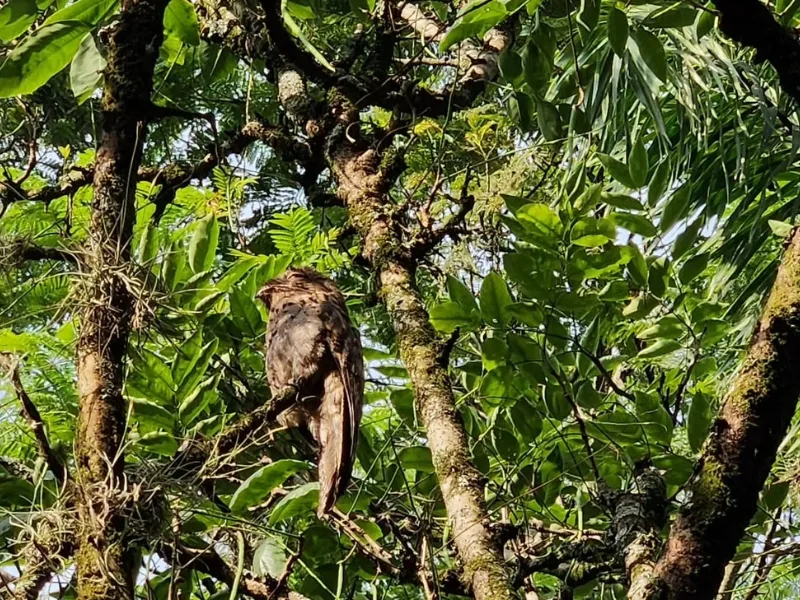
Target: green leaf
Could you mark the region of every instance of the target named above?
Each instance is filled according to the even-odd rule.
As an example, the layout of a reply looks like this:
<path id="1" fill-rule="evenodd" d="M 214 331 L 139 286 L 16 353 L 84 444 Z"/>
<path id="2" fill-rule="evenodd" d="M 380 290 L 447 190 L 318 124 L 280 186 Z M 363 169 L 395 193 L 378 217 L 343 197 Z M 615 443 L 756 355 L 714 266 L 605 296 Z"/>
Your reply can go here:
<path id="1" fill-rule="evenodd" d="M 325 57 L 307 38 L 298 24 L 294 21 L 286 7 L 286 0 L 282 0 L 282 16 L 287 29 L 292 35 L 299 39 L 303 47 L 323 66 L 331 72 L 336 72 L 335 68 Z"/>
<path id="2" fill-rule="evenodd" d="M 613 6 L 608 13 L 608 39 L 613 51 L 622 58 L 625 54 L 629 31 L 627 18 L 624 12 Z"/>
<path id="3" fill-rule="evenodd" d="M 693 373 L 696 380 L 704 378 L 707 375 L 716 373 L 718 369 L 718 365 L 716 359 L 710 355 L 697 361 Z"/>
<path id="4" fill-rule="evenodd" d="M 653 465 L 657 468 L 664 471 L 666 483 L 673 486 L 680 486 L 684 485 L 691 475 L 694 468 L 694 462 L 682 456 L 674 454 L 655 455 L 652 459 Z"/>
<path id="5" fill-rule="evenodd" d="M 475 310 L 467 310 L 461 305 L 455 302 L 446 302 L 433 306 L 430 311 L 430 316 L 432 324 L 437 330 L 448 334 L 457 328 L 469 330 L 476 329 L 480 324 L 479 313 Z"/>
<path id="6" fill-rule="evenodd" d="M 622 213 L 616 212 L 609 215 L 609 219 L 616 225 L 629 231 L 647 238 L 657 235 L 658 231 L 656 227 L 645 217 L 641 215 L 636 215 L 628 213 Z"/>
<path id="7" fill-rule="evenodd" d="M 591 32 L 596 27 L 599 20 L 601 0 L 581 0 L 581 6 L 576 20 L 582 29 L 587 32 Z"/>
<path id="8" fill-rule="evenodd" d="M 449 274 L 446 279 L 446 284 L 449 296 L 452 301 L 456 302 L 467 311 L 478 310 L 478 305 L 472 291 L 461 281 Z"/>
<path id="9" fill-rule="evenodd" d="M 600 407 L 602 405 L 604 398 L 594 387 L 591 381 L 583 381 L 579 386 L 575 398 L 576 403 L 580 406 L 584 408 L 592 409 Z"/>
<path id="10" fill-rule="evenodd" d="M 263 334 L 264 330 L 264 323 L 255 301 L 250 294 L 246 293 L 242 286 L 235 286 L 229 294 L 231 316 L 240 333 L 246 337 L 255 337 Z"/>
<path id="11" fill-rule="evenodd" d="M 544 400 L 547 412 L 554 420 L 561 421 L 571 414 L 572 409 L 562 390 L 552 386 L 545 387 Z"/>
<path id="12" fill-rule="evenodd" d="M 43 26 L 12 50 L 0 68 L 0 98 L 30 94 L 38 89 L 69 64 L 91 26 L 75 21 L 66 21 Z"/>
<path id="13" fill-rule="evenodd" d="M 781 482 L 775 482 L 770 485 L 762 492 L 761 501 L 764 507 L 767 512 L 774 511 L 781 507 L 787 496 L 790 490 L 790 482 L 786 481 Z"/>
<path id="14" fill-rule="evenodd" d="M 606 154 L 598 154 L 598 157 L 605 169 L 612 177 L 614 179 L 626 187 L 633 189 L 638 188 L 631 178 L 628 167 L 620 161 Z"/>
<path id="15" fill-rule="evenodd" d="M 648 267 L 645 259 L 638 247 L 631 242 L 628 246 L 631 253 L 631 258 L 628 264 L 628 271 L 632 280 L 638 287 L 642 288 L 647 285 L 648 273 Z"/>
<path id="16" fill-rule="evenodd" d="M 182 402 L 195 388 L 204 378 L 208 365 L 216 353 L 219 343 L 219 339 L 213 339 L 205 344 L 197 355 L 197 357 L 191 364 L 191 368 L 184 374 L 180 383 L 176 382 L 177 386 L 176 397 L 178 402 Z"/>
<path id="17" fill-rule="evenodd" d="M 640 137 L 634 144 L 631 150 L 628 163 L 630 177 L 636 188 L 641 188 L 647 182 L 647 178 L 649 166 L 647 152 Z"/>
<path id="18" fill-rule="evenodd" d="M 460 12 L 461 16 L 456 19 L 439 44 L 439 52 L 444 52 L 453 45 L 471 37 L 482 37 L 490 29 L 502 21 L 508 15 L 505 6 L 500 0 L 491 0 L 487 2 L 480 0 L 476 2 L 472 2 L 466 5 Z"/>
<path id="19" fill-rule="evenodd" d="M 698 218 L 678 235 L 672 249 L 672 257 L 677 260 L 693 247 L 698 237 L 700 230 L 705 222 L 702 216 Z"/>
<path id="20" fill-rule="evenodd" d="M 95 43 L 94 36 L 90 32 L 83 39 L 77 52 L 72 60 L 70 72 L 70 84 L 73 93 L 80 103 L 88 97 L 100 84 L 103 79 L 103 71 L 106 65 L 106 61 L 100 53 Z M 151 232 L 155 235 L 156 229 L 149 227 L 146 232 Z"/>
<path id="21" fill-rule="evenodd" d="M 667 82 L 668 70 L 665 50 L 661 42 L 656 35 L 644 29 L 640 28 L 634 32 L 634 39 L 636 42 L 643 60 L 648 67 L 661 81 Z"/>
<path id="22" fill-rule="evenodd" d="M 166 33 L 175 37 L 185 44 L 192 46 L 197 46 L 200 42 L 199 26 L 194 7 L 188 0 L 170 0 L 165 11 L 163 20 Z"/>
<path id="23" fill-rule="evenodd" d="M 194 273 L 199 273 L 208 270 L 213 264 L 217 248 L 219 236 L 219 224 L 214 214 L 209 214 L 196 224 L 192 237 L 189 244 L 188 254 L 189 264 Z"/>
<path id="24" fill-rule="evenodd" d="M 663 356 L 676 351 L 682 348 L 682 345 L 677 341 L 669 339 L 662 339 L 648 346 L 640 351 L 637 356 L 643 359 L 651 359 Z"/>
<path id="25" fill-rule="evenodd" d="M 505 363 L 508 356 L 509 350 L 505 342 L 501 338 L 493 337 L 485 339 L 481 346 L 481 354 L 484 366 L 487 370 L 491 370 Z"/>
<path id="26" fill-rule="evenodd" d="M 171 368 L 172 378 L 175 384 L 180 385 L 188 373 L 193 370 L 202 353 L 203 343 L 203 329 L 198 329 L 187 339 L 182 339 L 176 348 L 176 353 Z"/>
<path id="27" fill-rule="evenodd" d="M 16 38 L 27 30 L 34 22 L 38 15 L 38 9 L 36 0 L 9 0 L 0 10 L 0 42 L 7 43 Z"/>
<path id="28" fill-rule="evenodd" d="M 133 412 L 136 417 L 138 422 L 150 425 L 156 428 L 161 427 L 165 429 L 172 430 L 175 425 L 175 418 L 172 412 L 156 403 L 144 399 L 132 398 Z"/>
<path id="29" fill-rule="evenodd" d="M 794 227 L 791 223 L 787 223 L 782 221 L 768 220 L 768 224 L 773 233 L 777 236 L 783 238 L 788 238 L 791 234 L 794 229 Z"/>
<path id="30" fill-rule="evenodd" d="M 696 34 L 698 39 L 702 38 L 710 32 L 715 27 L 716 21 L 716 14 L 710 11 L 702 10 L 699 14 L 696 24 Z"/>
<path id="31" fill-rule="evenodd" d="M 43 23 L 44 26 L 56 23 L 68 21 L 79 21 L 87 25 L 93 26 L 98 24 L 115 10 L 118 4 L 118 0 L 79 0 L 50 15 Z"/>
<path id="32" fill-rule="evenodd" d="M 507 325 L 509 321 L 509 316 L 505 309 L 513 302 L 504 279 L 500 275 L 495 272 L 491 272 L 484 280 L 480 292 L 480 302 L 481 314 L 484 320 L 490 325 L 494 327 L 502 327 Z"/>
<path id="33" fill-rule="evenodd" d="M 537 91 L 544 87 L 549 82 L 553 67 L 552 57 L 547 54 L 531 39 L 526 46 L 522 56 L 522 62 L 524 78 L 533 91 Z"/>
<path id="34" fill-rule="evenodd" d="M 317 16 L 313 4 L 308 0 L 287 0 L 286 8 L 293 16 L 303 20 L 314 20 Z"/>
<path id="35" fill-rule="evenodd" d="M 687 431 L 687 436 L 691 450 L 695 453 L 699 452 L 707 436 L 713 418 L 713 414 L 708 397 L 701 393 L 697 393 L 692 399 L 688 414 Z"/>
<path id="36" fill-rule="evenodd" d="M 152 431 L 143 435 L 137 440 L 137 444 L 143 447 L 148 451 L 158 455 L 170 457 L 175 455 L 179 448 L 177 440 L 173 434 L 161 431 Z"/>
<path id="37" fill-rule="evenodd" d="M 638 334 L 637 337 L 644 340 L 649 340 L 661 338 L 677 339 L 683 336 L 686 332 L 686 328 L 679 319 L 673 316 L 667 316 L 662 318 L 655 324 L 647 328 Z"/>
<path id="38" fill-rule="evenodd" d="M 667 289 L 669 272 L 669 260 L 665 257 L 659 257 L 650 264 L 648 278 L 648 286 L 651 292 L 656 296 L 663 297 Z"/>
<path id="39" fill-rule="evenodd" d="M 670 182 L 671 166 L 668 160 L 664 159 L 657 167 L 648 187 L 648 192 L 647 201 L 650 206 L 655 206 L 659 200 L 667 190 Z"/>
<path id="40" fill-rule="evenodd" d="M 498 63 L 502 77 L 517 87 L 523 76 L 523 72 L 522 59 L 520 55 L 512 50 L 505 50 L 499 56 Z"/>
<path id="41" fill-rule="evenodd" d="M 287 561 L 287 557 L 284 547 L 270 536 L 262 541 L 253 554 L 253 560 L 252 571 L 256 576 L 265 577 L 270 577 L 274 580 L 279 580 L 282 574 Z"/>
<path id="42" fill-rule="evenodd" d="M 216 386 L 218 380 L 215 376 L 207 379 L 199 385 L 180 403 L 179 410 L 179 415 L 181 423 L 185 426 L 190 426 L 200 414 L 204 411 L 206 407 L 215 402 L 218 396 Z"/>
<path id="43" fill-rule="evenodd" d="M 398 454 L 400 462 L 404 469 L 414 470 L 426 473 L 434 473 L 434 468 L 431 453 L 429 448 L 421 446 L 402 448 Z"/>
<path id="44" fill-rule="evenodd" d="M 583 218 L 577 222 L 570 233 L 570 237 L 573 244 L 584 247 L 592 247 L 601 246 L 616 239 L 616 229 L 613 222 L 608 219 Z"/>
<path id="45" fill-rule="evenodd" d="M 230 509 L 235 514 L 245 514 L 248 508 L 258 505 L 267 498 L 274 489 L 282 484 L 290 477 L 309 468 L 308 462 L 288 459 L 282 459 L 260 468 L 246 479 L 237 489 L 230 502 Z"/>
<path id="46" fill-rule="evenodd" d="M 269 519 L 269 525 L 273 525 L 293 517 L 311 512 L 317 506 L 319 499 L 319 482 L 310 482 L 295 489 L 281 499 L 272 510 Z"/>
<path id="47" fill-rule="evenodd" d="M 679 1 L 669 6 L 657 9 L 651 13 L 644 19 L 643 24 L 650 28 L 676 28 L 685 27 L 693 25 L 697 17 L 697 11 L 684 1 Z"/>
<path id="48" fill-rule="evenodd" d="M 602 201 L 607 204 L 616 208 L 620 208 L 625 210 L 644 211 L 644 207 L 639 200 L 629 195 L 621 194 L 608 194 L 604 193 L 602 196 Z"/>
<path id="49" fill-rule="evenodd" d="M 622 315 L 629 318 L 636 319 L 646 317 L 658 304 L 657 299 L 650 295 L 640 294 L 640 295 L 631 300 L 622 311 Z"/>
<path id="50" fill-rule="evenodd" d="M 563 135 L 563 126 L 559 112 L 556 107 L 552 103 L 542 100 L 537 100 L 537 120 L 539 128 L 543 136 L 546 141 L 556 141 L 562 139 Z"/>
<path id="51" fill-rule="evenodd" d="M 666 232 L 680 220 L 685 217 L 689 206 L 690 197 L 688 186 L 684 185 L 672 194 L 663 209 L 660 224 L 660 228 L 662 232 Z"/>
<path id="52" fill-rule="evenodd" d="M 517 218 L 525 227 L 529 231 L 553 238 L 560 238 L 563 230 L 563 226 L 557 214 L 548 206 L 542 203 L 531 203 L 523 206 L 518 210 Z"/>
<path id="53" fill-rule="evenodd" d="M 126 387 L 129 395 L 155 401 L 163 405 L 173 406 L 175 387 L 170 370 L 162 357 L 143 347 L 138 353 L 131 350 L 131 365 L 126 381 Z"/>
<path id="54" fill-rule="evenodd" d="M 593 209 L 600 201 L 602 194 L 602 184 L 593 184 L 583 191 L 574 202 L 573 206 L 576 212 L 580 214 Z"/>

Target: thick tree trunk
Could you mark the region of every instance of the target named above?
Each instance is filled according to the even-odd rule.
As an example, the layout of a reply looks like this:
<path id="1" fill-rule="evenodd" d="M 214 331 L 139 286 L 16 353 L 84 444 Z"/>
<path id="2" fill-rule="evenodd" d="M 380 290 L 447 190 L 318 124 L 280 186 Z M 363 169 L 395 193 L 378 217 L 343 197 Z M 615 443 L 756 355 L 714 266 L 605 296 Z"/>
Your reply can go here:
<path id="1" fill-rule="evenodd" d="M 513 597 L 501 555 L 487 527 L 489 520 L 484 503 L 482 478 L 470 460 L 466 434 L 455 406 L 455 401 L 447 370 L 441 359 L 441 348 L 414 280 L 414 265 L 401 243 L 401 233 L 390 212 L 392 208 L 387 189 L 392 180 L 379 166 L 379 156 L 373 149 L 359 150 L 344 140 L 332 152 L 331 161 L 340 197 L 349 210 L 350 219 L 364 239 L 363 254 L 378 272 L 381 296 L 391 316 L 401 357 L 408 371 L 414 390 L 417 409 L 425 428 L 434 466 L 452 527 L 452 537 L 463 565 L 464 579 L 471 587 L 475 600 L 509 600 Z"/>
<path id="2" fill-rule="evenodd" d="M 800 370 L 796 367 L 800 352 L 800 232 L 796 231 L 789 242 L 775 282 L 755 331 L 741 370 L 716 419 L 699 461 L 699 469 L 689 489 L 689 498 L 671 529 L 666 548 L 656 567 L 654 582 L 649 591 L 647 599 L 704 600 L 715 596 L 722 580 L 725 567 L 734 555 L 738 543 L 755 511 L 757 500 L 794 413 L 800 393 Z"/>
<path id="3" fill-rule="evenodd" d="M 151 95 L 154 69 L 161 43 L 166 0 L 126 0 L 108 39 L 108 62 L 102 107 L 103 129 L 95 163 L 93 208 L 89 247 L 84 260 L 83 303 L 77 361 L 79 413 L 76 441 L 77 482 L 79 487 L 78 507 L 81 524 L 76 555 L 78 597 L 84 599 L 128 599 L 133 597 L 134 577 L 138 558 L 127 537 L 125 508 L 132 500 L 124 482 L 122 446 L 125 430 L 126 408 L 122 393 L 124 366 L 134 301 L 124 282 L 124 271 L 128 265 L 135 212 L 134 196 L 144 134 L 144 119 Z"/>

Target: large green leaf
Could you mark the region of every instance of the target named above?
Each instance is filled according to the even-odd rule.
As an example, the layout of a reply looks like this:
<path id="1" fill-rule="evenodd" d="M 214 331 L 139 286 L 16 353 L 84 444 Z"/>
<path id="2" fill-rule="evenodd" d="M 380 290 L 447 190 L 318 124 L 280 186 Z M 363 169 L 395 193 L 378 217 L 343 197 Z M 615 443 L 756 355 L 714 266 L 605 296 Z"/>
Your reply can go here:
<path id="1" fill-rule="evenodd" d="M 480 303 L 481 313 L 485 321 L 493 327 L 501 327 L 507 325 L 509 320 L 509 316 L 507 309 L 512 302 L 511 296 L 504 280 L 498 273 L 492 272 L 485 278 L 480 291 Z"/>
<path id="2" fill-rule="evenodd" d="M 452 46 L 470 37 L 481 37 L 490 29 L 502 21 L 508 15 L 504 3 L 499 0 L 473 0 L 460 10 L 460 15 L 446 33 L 439 45 L 439 51 L 443 52 Z"/>
<path id="3" fill-rule="evenodd" d="M 38 9 L 36 0 L 9 0 L 5 5 L 0 8 L 0 42 L 7 43 L 16 38 L 27 30 L 30 25 L 34 23 L 38 14 Z"/>
<path id="4" fill-rule="evenodd" d="M 261 503 L 277 487 L 281 485 L 290 477 L 309 468 L 308 462 L 288 459 L 283 459 L 262 467 L 246 479 L 237 489 L 230 502 L 230 508 L 236 514 L 244 514 L 248 509 Z"/>
<path id="5" fill-rule="evenodd" d="M 299 487 L 293 490 L 279 501 L 270 513 L 269 524 L 274 525 L 293 517 L 309 513 L 317 506 L 319 499 L 319 482 L 310 482 Z"/>
<path id="6" fill-rule="evenodd" d="M 77 0 L 77 1 L 53 13 L 45 20 L 44 25 L 68 21 L 78 21 L 91 26 L 96 25 L 113 12 L 120 0 Z"/>
<path id="7" fill-rule="evenodd" d="M 90 26 L 78 21 L 66 21 L 43 26 L 12 51 L 0 68 L 0 98 L 29 94 L 37 90 L 71 62 Z"/>
<path id="8" fill-rule="evenodd" d="M 170 0 L 164 15 L 164 25 L 166 33 L 174 36 L 185 44 L 192 46 L 198 45 L 200 41 L 199 28 L 196 14 L 193 5 L 187 0 Z"/>
<path id="9" fill-rule="evenodd" d="M 608 14 L 608 34 L 609 42 L 614 52 L 621 57 L 625 54 L 629 31 L 627 18 L 624 12 L 615 7 L 611 7 Z"/>
<path id="10" fill-rule="evenodd" d="M 633 36 L 639 49 L 641 56 L 645 63 L 656 76 L 666 83 L 668 70 L 667 66 L 666 55 L 663 44 L 656 35 L 645 29 L 641 28 L 635 31 Z"/>
<path id="11" fill-rule="evenodd" d="M 405 469 L 411 469 L 427 473 L 433 473 L 434 469 L 430 450 L 426 447 L 418 446 L 416 447 L 403 448 L 398 454 L 400 462 Z"/>
<path id="12" fill-rule="evenodd" d="M 208 270 L 213 264 L 219 237 L 219 223 L 213 213 L 208 215 L 198 222 L 195 228 L 189 244 L 188 254 L 189 264 L 195 274 Z M 179 0 L 171 0 L 174 2 Z"/>
<path id="13" fill-rule="evenodd" d="M 77 52 L 72 60 L 70 72 L 70 83 L 73 93 L 80 102 L 86 99 L 100 84 L 103 79 L 103 71 L 107 63 L 95 44 L 94 36 L 90 32 L 83 39 Z M 147 232 L 152 232 L 151 236 L 155 236 L 155 229 L 148 228 Z M 144 244 L 144 251 L 146 252 L 148 244 Z M 145 253 L 143 258 L 148 258 Z"/>

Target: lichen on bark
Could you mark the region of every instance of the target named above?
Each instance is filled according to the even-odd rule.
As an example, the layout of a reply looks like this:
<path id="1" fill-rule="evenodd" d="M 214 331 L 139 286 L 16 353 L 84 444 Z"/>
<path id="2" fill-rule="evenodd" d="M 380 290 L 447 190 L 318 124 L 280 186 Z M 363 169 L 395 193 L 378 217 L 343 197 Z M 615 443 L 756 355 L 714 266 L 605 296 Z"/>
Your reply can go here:
<path id="1" fill-rule="evenodd" d="M 453 531 L 453 538 L 462 566 L 464 582 L 469 585 L 476 600 L 510 600 L 513 596 L 503 559 L 487 526 L 489 521 L 483 497 L 483 482 L 469 455 L 466 433 L 457 411 L 449 375 L 441 360 L 441 347 L 415 283 L 415 264 L 406 247 L 401 229 L 390 213 L 391 201 L 380 154 L 368 145 L 361 148 L 340 136 L 328 152 L 339 195 L 349 212 L 350 222 L 363 238 L 362 253 L 378 273 L 379 293 L 391 317 L 401 358 L 405 365 L 414 389 L 416 406 L 426 432 L 434 466 Z"/>
<path id="2" fill-rule="evenodd" d="M 671 529 L 666 548 L 656 567 L 655 577 L 646 597 L 650 600 L 701 600 L 715 597 L 726 567 L 734 554 L 738 543 L 755 511 L 758 495 L 768 476 L 779 445 L 786 433 L 795 411 L 800 390 L 800 372 L 797 368 L 797 358 L 800 354 L 800 235 L 796 230 L 788 242 L 778 274 L 753 335 L 741 368 L 712 428 L 698 463 L 696 474 L 688 490 L 688 497 Z"/>
<path id="3" fill-rule="evenodd" d="M 153 74 L 163 35 L 163 15 L 168 0 L 124 0 L 117 22 L 110 29 L 107 46 L 108 56 L 102 105 L 102 131 L 94 168 L 92 213 L 88 247 L 83 266 L 82 294 L 85 300 L 77 351 L 77 372 L 79 403 L 78 425 L 75 445 L 77 496 L 76 502 L 80 521 L 75 559 L 78 599 L 132 599 L 138 553 L 128 536 L 125 509 L 128 494 L 123 475 L 124 464 L 122 446 L 125 430 L 126 408 L 122 390 L 133 299 L 125 284 L 123 275 L 130 258 L 135 208 L 135 178 L 140 162 L 147 112 L 153 87 Z"/>

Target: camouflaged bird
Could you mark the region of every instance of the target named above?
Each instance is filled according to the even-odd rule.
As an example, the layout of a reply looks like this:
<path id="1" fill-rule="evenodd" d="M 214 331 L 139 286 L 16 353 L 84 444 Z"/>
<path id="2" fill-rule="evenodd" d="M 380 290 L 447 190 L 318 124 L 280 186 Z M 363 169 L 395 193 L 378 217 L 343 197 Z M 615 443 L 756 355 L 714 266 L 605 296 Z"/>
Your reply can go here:
<path id="1" fill-rule="evenodd" d="M 363 404 L 364 374 L 362 348 L 358 332 L 351 324 L 343 296 L 331 280 L 311 269 L 289 269 L 284 275 L 266 283 L 258 294 L 269 310 L 266 344 L 266 358 L 268 382 L 274 394 L 290 385 L 297 390 L 296 404 L 278 416 L 279 423 L 287 427 L 308 427 L 320 448 L 318 467 L 320 485 L 319 516 L 328 513 L 348 485 L 353 467 Z"/>

